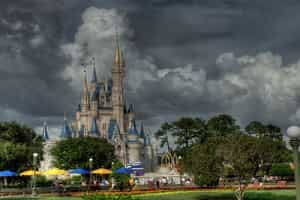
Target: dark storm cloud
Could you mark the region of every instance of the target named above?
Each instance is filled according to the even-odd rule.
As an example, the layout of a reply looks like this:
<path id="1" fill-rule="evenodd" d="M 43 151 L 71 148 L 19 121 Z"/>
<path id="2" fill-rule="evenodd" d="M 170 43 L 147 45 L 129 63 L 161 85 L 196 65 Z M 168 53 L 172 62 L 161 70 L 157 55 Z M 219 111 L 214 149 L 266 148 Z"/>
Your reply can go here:
<path id="1" fill-rule="evenodd" d="M 67 102 L 72 102 L 72 88 L 68 87 L 68 80 L 63 80 L 61 76 L 66 60 L 62 55 L 60 51 L 60 45 L 64 37 L 64 29 L 63 6 L 62 1 L 0 1 L 0 58 L 1 62 L 0 69 L 0 78 L 1 82 L 0 87 L 0 92 L 3 94 L 0 100 L 0 105 L 5 108 L 14 110 L 25 115 L 50 117 L 62 115 L 64 111 L 71 111 L 71 108 Z"/>
<path id="2" fill-rule="evenodd" d="M 144 1 L 136 0 L 91 0 L 87 1 L 77 0 L 68 1 L 58 0 L 22 0 L 18 1 L 0 1 L 0 91 L 3 95 L 0 99 L 0 107 L 20 114 L 20 119 L 35 125 L 40 122 L 40 117 L 48 118 L 56 125 L 64 110 L 70 116 L 74 113 L 79 95 L 78 90 L 70 85 L 71 80 L 66 79 L 63 75 L 66 66 L 72 61 L 61 52 L 62 45 L 74 42 L 78 28 L 82 23 L 82 14 L 89 7 L 93 6 L 98 8 L 115 9 L 127 16 L 128 24 L 134 33 L 124 38 L 134 45 L 141 58 L 151 60 L 151 64 L 155 65 L 157 71 L 166 69 L 170 71 L 167 77 L 144 80 L 136 91 L 127 91 L 128 99 L 135 104 L 139 116 L 155 126 L 165 119 L 172 119 L 184 115 L 195 115 L 206 116 L 212 113 L 229 112 L 244 122 L 257 118 L 272 122 L 270 115 L 275 114 L 271 108 L 264 113 L 254 112 L 255 109 L 247 109 L 244 103 L 250 107 L 256 107 L 265 112 L 265 102 L 248 88 L 244 88 L 246 83 L 240 85 L 236 82 L 239 76 L 245 76 L 238 71 L 246 65 L 238 64 L 238 59 L 244 55 L 255 57 L 258 53 L 270 51 L 283 57 L 283 67 L 289 67 L 288 63 L 294 63 L 299 59 L 300 45 L 300 29 L 298 25 L 300 20 L 300 3 L 295 0 L 280 1 L 242 0 L 151 0 Z M 171 72 L 172 69 L 180 68 L 184 69 L 188 64 L 193 66 L 190 76 L 201 69 L 205 72 L 205 78 L 197 79 L 182 78 L 182 72 Z M 216 64 L 216 59 L 226 52 L 234 52 L 235 58 L 220 62 L 225 65 L 225 69 Z M 170 85 L 170 81 L 179 79 L 184 87 Z M 6 111 L 0 118 L 5 119 L 11 119 Z M 274 117 L 273 121 L 278 123 L 283 117 Z M 129 69 L 134 62 L 129 59 L 127 64 Z M 286 109 L 290 111 L 297 108 L 297 104 L 291 108 Z M 247 94 L 254 95 L 250 98 L 244 99 Z M 200 87 L 204 85 L 200 91 L 196 89 L 195 85 Z M 275 59 L 271 54 L 267 59 Z M 235 69 L 229 68 L 233 65 L 237 65 Z M 236 108 L 232 102 L 241 107 Z M 261 87 L 265 87 L 266 83 L 262 83 Z"/>

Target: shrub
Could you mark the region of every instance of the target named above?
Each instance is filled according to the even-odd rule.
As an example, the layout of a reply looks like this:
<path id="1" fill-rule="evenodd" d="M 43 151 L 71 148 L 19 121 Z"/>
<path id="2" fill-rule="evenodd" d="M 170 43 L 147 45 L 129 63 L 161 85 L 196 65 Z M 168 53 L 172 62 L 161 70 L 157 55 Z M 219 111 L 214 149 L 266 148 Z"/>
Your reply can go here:
<path id="1" fill-rule="evenodd" d="M 289 164 L 285 163 L 279 163 L 277 164 L 273 164 L 272 168 L 271 169 L 271 174 L 272 176 L 285 177 L 291 177 L 293 176 L 293 172 L 290 167 Z"/>

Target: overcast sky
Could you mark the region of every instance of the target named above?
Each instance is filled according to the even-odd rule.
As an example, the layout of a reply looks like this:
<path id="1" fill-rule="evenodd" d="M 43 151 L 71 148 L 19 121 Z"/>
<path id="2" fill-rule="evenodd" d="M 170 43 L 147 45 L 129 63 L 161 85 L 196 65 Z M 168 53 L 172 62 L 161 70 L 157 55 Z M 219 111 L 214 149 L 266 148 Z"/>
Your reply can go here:
<path id="1" fill-rule="evenodd" d="M 104 78 L 110 75 L 113 51 L 112 39 L 116 26 L 121 38 L 121 45 L 126 58 L 126 103 L 134 103 L 138 119 L 144 120 L 145 125 L 155 130 L 162 122 L 176 119 L 182 116 L 197 116 L 205 118 L 221 113 L 232 114 L 242 126 L 253 120 L 259 120 L 265 123 L 272 123 L 285 129 L 289 124 L 300 124 L 300 2 L 296 0 L 225 0 L 120 0 L 17 0 L 0 0 L 0 99 L 0 120 L 15 120 L 38 129 L 45 119 L 49 124 L 50 132 L 57 133 L 62 125 L 63 113 L 71 120 L 77 107 L 81 89 L 82 69 L 79 63 L 91 56 L 95 56 L 98 76 Z M 81 48 L 87 42 L 88 48 Z"/>

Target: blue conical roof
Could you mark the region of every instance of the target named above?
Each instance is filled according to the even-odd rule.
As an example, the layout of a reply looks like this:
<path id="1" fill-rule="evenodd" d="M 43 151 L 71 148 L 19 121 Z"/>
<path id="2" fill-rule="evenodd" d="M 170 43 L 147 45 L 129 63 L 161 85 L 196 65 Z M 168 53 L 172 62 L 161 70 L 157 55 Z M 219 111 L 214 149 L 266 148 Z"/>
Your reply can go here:
<path id="1" fill-rule="evenodd" d="M 49 140 L 48 129 L 46 121 L 45 123 L 44 121 L 43 130 L 42 136 L 44 140 Z"/>
<path id="2" fill-rule="evenodd" d="M 66 118 L 64 118 L 64 121 L 61 133 L 61 138 L 67 138 L 72 137 L 72 133 L 71 128 L 70 128 Z"/>
<path id="3" fill-rule="evenodd" d="M 142 138 L 146 137 L 145 136 L 145 132 L 144 129 L 143 122 L 141 122 L 140 136 Z"/>
<path id="4" fill-rule="evenodd" d="M 90 134 L 91 132 L 91 135 L 95 136 L 99 136 L 100 134 L 99 130 L 98 129 L 97 122 L 95 117 L 93 117 L 92 120 L 91 129 Z"/>
<path id="5" fill-rule="evenodd" d="M 136 128 L 136 124 L 134 119 L 132 120 L 131 121 L 129 125 L 128 132 L 128 134 L 134 134 L 138 135 L 138 132 Z"/>

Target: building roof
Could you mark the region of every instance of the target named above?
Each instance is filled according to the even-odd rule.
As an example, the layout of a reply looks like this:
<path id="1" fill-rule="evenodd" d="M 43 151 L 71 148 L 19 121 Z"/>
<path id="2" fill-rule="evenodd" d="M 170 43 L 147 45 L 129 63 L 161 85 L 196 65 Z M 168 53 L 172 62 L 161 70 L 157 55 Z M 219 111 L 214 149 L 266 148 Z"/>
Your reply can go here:
<path id="1" fill-rule="evenodd" d="M 68 138 L 72 136 L 72 132 L 71 128 L 70 128 L 66 118 L 64 118 L 64 121 L 61 133 L 61 138 Z"/>
<path id="2" fill-rule="evenodd" d="M 133 134 L 138 135 L 138 132 L 136 126 L 135 120 L 134 119 L 130 121 L 128 130 L 128 134 Z"/>
<path id="3" fill-rule="evenodd" d="M 144 129 L 143 122 L 141 122 L 140 135 L 141 138 L 144 138 L 145 137 L 145 133 Z"/>
<path id="4" fill-rule="evenodd" d="M 45 141 L 48 140 L 49 140 L 48 129 L 47 124 L 48 123 L 44 122 L 42 136 Z"/>

